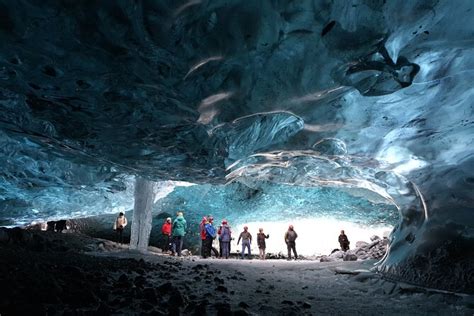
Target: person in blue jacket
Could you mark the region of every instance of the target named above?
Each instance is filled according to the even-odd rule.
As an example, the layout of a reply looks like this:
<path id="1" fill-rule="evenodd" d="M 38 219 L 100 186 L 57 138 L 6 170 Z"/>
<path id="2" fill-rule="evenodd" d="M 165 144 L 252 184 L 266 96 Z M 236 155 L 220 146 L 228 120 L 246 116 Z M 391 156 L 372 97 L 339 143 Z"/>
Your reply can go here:
<path id="1" fill-rule="evenodd" d="M 216 236 L 216 230 L 214 226 L 213 225 L 213 217 L 209 215 L 207 223 L 205 225 L 206 238 L 205 241 L 205 250 L 203 258 L 206 258 L 211 256 L 212 243 Z"/>

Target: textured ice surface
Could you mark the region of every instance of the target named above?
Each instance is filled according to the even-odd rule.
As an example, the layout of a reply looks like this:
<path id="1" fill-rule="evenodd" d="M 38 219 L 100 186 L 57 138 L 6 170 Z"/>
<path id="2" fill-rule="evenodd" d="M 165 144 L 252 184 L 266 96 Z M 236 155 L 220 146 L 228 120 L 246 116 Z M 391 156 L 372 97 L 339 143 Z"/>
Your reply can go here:
<path id="1" fill-rule="evenodd" d="M 0 219 L 3 226 L 48 218 L 77 217 L 132 208 L 130 177 L 136 175 L 151 180 L 178 180 L 217 186 L 229 181 L 252 188 L 288 186 L 295 196 L 312 196 L 313 191 L 329 190 L 336 201 L 373 203 L 365 221 L 374 221 L 380 203 L 397 206 L 401 219 L 391 237 L 392 247 L 380 268 L 387 276 L 447 289 L 472 292 L 474 273 L 473 191 L 474 187 L 473 126 L 474 30 L 472 1 L 308 1 L 146 1 L 120 2 L 28 1 L 0 1 Z M 235 213 L 244 210 L 246 203 L 236 203 Z"/>
<path id="2" fill-rule="evenodd" d="M 132 222 L 130 242 L 130 248 L 142 251 L 146 251 L 148 248 L 150 235 L 152 227 L 152 210 L 155 197 L 155 182 L 137 177 L 135 184 L 133 217 Z"/>

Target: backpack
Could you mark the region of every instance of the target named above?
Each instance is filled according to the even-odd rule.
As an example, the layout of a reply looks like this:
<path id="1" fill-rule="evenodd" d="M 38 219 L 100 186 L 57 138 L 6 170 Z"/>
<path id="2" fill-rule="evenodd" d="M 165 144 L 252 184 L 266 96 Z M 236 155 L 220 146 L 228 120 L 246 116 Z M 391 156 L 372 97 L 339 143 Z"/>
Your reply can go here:
<path id="1" fill-rule="evenodd" d="M 226 242 L 230 241 L 231 235 L 230 228 L 227 226 L 223 226 L 221 231 L 220 238 L 221 241 Z"/>

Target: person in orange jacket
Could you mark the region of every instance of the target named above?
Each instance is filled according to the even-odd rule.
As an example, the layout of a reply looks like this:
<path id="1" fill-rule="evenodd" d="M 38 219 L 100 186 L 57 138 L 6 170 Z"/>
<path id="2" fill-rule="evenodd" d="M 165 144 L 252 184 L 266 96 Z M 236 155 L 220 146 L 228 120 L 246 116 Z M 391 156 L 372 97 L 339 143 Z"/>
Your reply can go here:
<path id="1" fill-rule="evenodd" d="M 162 227 L 162 233 L 164 237 L 164 245 L 162 249 L 163 252 L 166 252 L 170 250 L 171 242 L 172 228 L 171 219 L 169 216 L 164 223 Z"/>

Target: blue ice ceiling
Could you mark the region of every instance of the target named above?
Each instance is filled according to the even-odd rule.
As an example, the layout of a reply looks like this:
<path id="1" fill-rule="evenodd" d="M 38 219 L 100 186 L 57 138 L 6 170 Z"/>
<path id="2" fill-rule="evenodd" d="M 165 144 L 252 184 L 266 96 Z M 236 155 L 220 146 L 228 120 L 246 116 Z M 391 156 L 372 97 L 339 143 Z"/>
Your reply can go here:
<path id="1" fill-rule="evenodd" d="M 452 254 L 458 249 L 446 239 L 471 246 L 473 237 L 474 161 L 473 153 L 474 5 L 471 1 L 203 1 L 22 1 L 0 1 L 0 220 L 6 224 L 62 215 L 74 217 L 111 211 L 130 206 L 130 177 L 136 175 L 155 180 L 180 180 L 204 184 L 240 183 L 252 189 L 264 185 L 293 186 L 303 195 L 307 187 L 321 188 L 353 196 L 355 206 L 361 197 L 370 201 L 374 194 L 400 210 L 400 218 L 385 267 L 398 276 L 402 266 L 445 257 L 439 250 Z M 472 258 L 458 264 L 472 279 Z M 441 276 L 431 274 L 428 281 L 434 284 Z M 404 279 L 421 278 L 413 273 Z"/>

